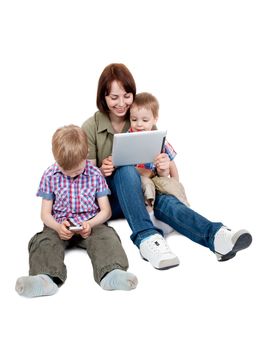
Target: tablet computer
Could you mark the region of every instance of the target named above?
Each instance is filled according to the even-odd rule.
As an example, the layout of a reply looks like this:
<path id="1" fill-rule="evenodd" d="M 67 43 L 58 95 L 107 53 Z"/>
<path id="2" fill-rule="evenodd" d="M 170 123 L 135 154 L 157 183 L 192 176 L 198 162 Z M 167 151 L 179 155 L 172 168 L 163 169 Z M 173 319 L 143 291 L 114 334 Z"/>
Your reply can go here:
<path id="1" fill-rule="evenodd" d="M 153 162 L 157 155 L 159 155 L 162 151 L 165 140 L 166 135 L 167 131 L 156 130 L 151 131 L 147 131 L 127 133 L 123 133 L 115 134 L 114 137 L 112 151 L 112 161 L 115 166 L 131 165 L 148 163 Z"/>

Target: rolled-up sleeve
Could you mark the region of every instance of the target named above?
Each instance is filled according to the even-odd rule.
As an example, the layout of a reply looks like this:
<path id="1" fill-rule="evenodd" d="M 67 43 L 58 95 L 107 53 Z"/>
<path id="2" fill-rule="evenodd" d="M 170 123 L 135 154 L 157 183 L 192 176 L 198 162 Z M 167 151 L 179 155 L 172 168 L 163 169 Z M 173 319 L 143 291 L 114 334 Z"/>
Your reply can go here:
<path id="1" fill-rule="evenodd" d="M 97 177 L 96 186 L 96 198 L 106 196 L 111 194 L 111 192 L 104 177 L 102 175 L 98 175 Z"/>
<path id="2" fill-rule="evenodd" d="M 50 200 L 54 200 L 55 197 L 51 180 L 52 179 L 48 176 L 47 175 L 45 171 L 43 175 L 44 176 L 42 176 L 38 190 L 36 195 L 44 199 Z"/>
<path id="3" fill-rule="evenodd" d="M 94 117 L 91 117 L 83 123 L 82 128 L 85 132 L 87 136 L 88 140 L 88 159 L 97 159 L 97 154 L 96 135 L 97 133 L 95 120 Z"/>

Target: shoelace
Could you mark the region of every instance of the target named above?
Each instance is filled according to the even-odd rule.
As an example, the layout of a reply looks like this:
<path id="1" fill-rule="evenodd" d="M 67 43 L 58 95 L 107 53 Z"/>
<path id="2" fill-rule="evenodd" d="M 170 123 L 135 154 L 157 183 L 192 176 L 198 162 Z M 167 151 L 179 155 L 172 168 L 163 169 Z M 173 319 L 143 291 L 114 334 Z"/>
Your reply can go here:
<path id="1" fill-rule="evenodd" d="M 165 253 L 171 253 L 171 251 L 169 247 L 164 239 L 159 238 L 152 241 L 149 241 L 148 244 L 149 248 L 154 252 Z"/>

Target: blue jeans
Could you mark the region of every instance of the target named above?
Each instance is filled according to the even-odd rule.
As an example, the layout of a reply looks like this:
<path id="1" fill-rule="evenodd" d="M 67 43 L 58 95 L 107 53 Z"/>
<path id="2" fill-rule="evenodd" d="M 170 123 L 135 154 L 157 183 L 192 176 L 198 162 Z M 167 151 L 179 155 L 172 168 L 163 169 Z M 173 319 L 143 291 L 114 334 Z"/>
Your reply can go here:
<path id="1" fill-rule="evenodd" d="M 157 233 L 163 234 L 161 230 L 153 226 L 145 206 L 140 177 L 134 166 L 123 166 L 117 168 L 111 177 L 106 177 L 108 185 L 111 191 L 111 195 L 109 199 L 112 211 L 112 215 L 111 219 L 126 218 L 130 226 L 132 233 L 130 237 L 134 244 L 138 247 L 143 239 Z"/>
<path id="2" fill-rule="evenodd" d="M 154 207 L 154 213 L 156 218 L 166 223 L 172 227 L 177 231 L 183 235 L 187 237 L 193 241 L 202 245 L 209 248 L 210 250 L 214 251 L 214 238 L 215 234 L 223 224 L 220 222 L 212 222 L 207 219 L 196 212 L 181 202 L 175 197 L 171 195 L 157 194 Z"/>
<path id="3" fill-rule="evenodd" d="M 140 177 L 134 166 L 124 166 L 116 169 L 112 176 L 106 178 L 108 184 L 111 191 L 110 202 L 112 210 L 112 219 L 126 217 L 132 231 L 131 239 L 138 248 L 142 240 L 156 233 L 163 233 L 159 229 L 153 226 L 145 206 Z M 213 243 L 215 234 L 219 228 L 223 225 L 221 222 L 212 222 L 202 216 L 183 204 L 175 197 L 171 195 L 157 194 L 155 202 L 154 211 L 156 218 L 168 224 L 177 231 L 193 241 L 202 245 L 214 251 L 214 247 Z"/>

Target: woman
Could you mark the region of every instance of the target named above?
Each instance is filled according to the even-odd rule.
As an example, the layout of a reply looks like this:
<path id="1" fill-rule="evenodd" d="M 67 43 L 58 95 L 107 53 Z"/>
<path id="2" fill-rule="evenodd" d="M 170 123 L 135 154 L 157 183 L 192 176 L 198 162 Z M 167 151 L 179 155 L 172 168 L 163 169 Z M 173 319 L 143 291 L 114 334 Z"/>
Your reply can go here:
<path id="1" fill-rule="evenodd" d="M 179 264 L 179 259 L 170 249 L 163 237 L 163 232 L 152 224 L 145 206 L 141 185 L 140 177 L 134 166 L 125 166 L 114 169 L 111 157 L 113 138 L 114 133 L 128 132 L 129 126 L 129 109 L 134 99 L 136 92 L 136 86 L 132 75 L 125 65 L 113 63 L 107 66 L 103 71 L 99 79 L 97 94 L 97 106 L 99 110 L 83 124 L 83 128 L 87 134 L 89 145 L 89 159 L 98 166 L 106 179 L 111 191 L 110 201 L 112 209 L 112 219 L 125 217 L 130 225 L 132 232 L 131 238 L 134 244 L 138 247 L 143 258 L 148 261 L 157 269 L 170 268 Z M 246 248 L 251 244 L 252 238 L 247 230 L 231 231 L 220 222 L 211 222 L 182 203 L 174 196 L 162 194 L 157 194 L 154 207 L 154 211 L 156 218 L 166 223 L 185 236 L 215 252 L 219 261 L 224 261 L 234 257 L 238 251 Z M 167 155 L 163 153 L 156 158 L 156 165 L 162 169 L 166 169 L 169 165 L 169 160 Z"/>

